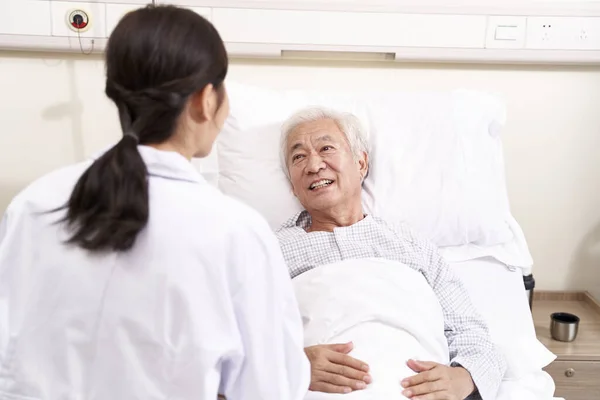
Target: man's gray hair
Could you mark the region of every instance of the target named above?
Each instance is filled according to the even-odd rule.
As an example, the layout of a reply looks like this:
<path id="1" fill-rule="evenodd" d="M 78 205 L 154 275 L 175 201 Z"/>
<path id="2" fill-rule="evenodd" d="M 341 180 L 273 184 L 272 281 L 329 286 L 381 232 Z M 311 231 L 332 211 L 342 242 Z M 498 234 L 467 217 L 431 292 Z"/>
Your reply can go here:
<path id="1" fill-rule="evenodd" d="M 333 120 L 345 136 L 348 142 L 355 159 L 359 159 L 363 153 L 369 154 L 370 147 L 367 133 L 363 125 L 358 117 L 351 113 L 345 112 L 340 112 L 329 108 L 317 106 L 313 106 L 299 110 L 287 119 L 283 124 L 281 129 L 280 146 L 280 159 L 282 167 L 288 178 L 290 177 L 287 162 L 287 155 L 288 137 L 297 127 L 304 123 L 327 119 Z"/>

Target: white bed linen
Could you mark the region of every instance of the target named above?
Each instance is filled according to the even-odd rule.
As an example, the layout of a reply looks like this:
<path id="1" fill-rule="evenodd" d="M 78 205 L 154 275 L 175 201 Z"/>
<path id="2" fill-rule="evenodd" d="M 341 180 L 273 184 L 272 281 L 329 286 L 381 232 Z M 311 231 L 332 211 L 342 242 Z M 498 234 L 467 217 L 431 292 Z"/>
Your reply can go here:
<path id="1" fill-rule="evenodd" d="M 552 400 L 556 386 L 549 374 L 541 369 L 554 360 L 555 356 L 550 352 L 537 340 L 520 270 L 509 268 L 504 263 L 490 257 L 485 257 L 461 262 L 450 262 L 451 267 L 462 280 L 475 306 L 489 325 L 492 340 L 506 351 L 509 367 L 517 367 L 518 371 L 509 371 L 501 384 L 497 400 Z M 520 343 L 519 349 L 511 348 L 510 343 Z M 481 249 L 475 248 L 473 254 Z M 522 242 L 526 243 L 523 236 Z"/>
<path id="2" fill-rule="evenodd" d="M 511 214 L 507 218 L 507 222 L 514 235 L 512 239 L 505 243 L 488 246 L 481 246 L 474 244 L 470 244 L 458 246 L 440 247 L 440 251 L 443 256 L 448 262 L 453 263 L 467 261 L 471 264 L 475 265 L 482 264 L 478 261 L 486 257 L 491 257 L 499 261 L 503 264 L 518 267 L 521 271 L 522 275 L 529 275 L 532 271 L 533 262 L 523 230 Z"/>
<path id="3" fill-rule="evenodd" d="M 503 380 L 500 387 L 496 400 L 554 400 L 555 385 L 549 374 L 541 370 L 532 373 L 517 380 Z"/>
<path id="4" fill-rule="evenodd" d="M 325 344 L 353 342 L 354 350 L 349 354 L 368 363 L 373 381 L 366 390 L 345 395 L 344 399 L 402 400 L 400 380 L 415 374 L 405 363 L 412 358 L 448 364 L 449 358 L 447 340 L 444 334 L 444 317 L 439 301 L 422 274 L 397 262 L 379 258 L 375 259 L 353 259 L 322 266 L 304 273 L 293 280 L 295 290 L 303 320 L 306 346 Z M 337 397 L 328 394 L 310 392 L 306 399 L 316 400 Z"/>
<path id="5" fill-rule="evenodd" d="M 355 349 L 351 355 L 366 361 L 371 365 L 374 381 L 367 390 L 344 395 L 337 395 L 309 392 L 304 400 L 327 400 L 340 398 L 347 400 L 399 400 L 404 398 L 400 393 L 399 380 L 412 373 L 404 363 L 409 358 L 418 358 L 424 355 L 437 362 L 447 363 L 447 347 L 443 329 L 443 316 L 435 295 L 421 274 L 408 268 L 398 268 L 398 263 L 379 259 L 358 259 L 322 266 L 301 275 L 293 280 L 305 327 L 305 346 L 354 341 Z M 528 358 L 529 369 L 520 371 L 517 377 L 507 374 L 500 387 L 497 400 L 552 400 L 555 388 L 553 380 L 542 368 L 553 359 L 553 355 L 536 348 L 537 342 L 528 313 L 523 289 L 515 288 L 522 279 L 519 272 L 509 269 L 496 260 L 488 258 L 450 264 L 452 268 L 462 277 L 475 305 L 491 324 L 493 338 L 500 341 L 513 340 L 520 343 L 530 337 L 531 343 L 523 348 L 523 352 L 530 350 L 532 354 L 522 354 L 515 362 Z M 531 358 L 537 358 L 538 370 L 532 363 Z M 513 351 L 506 355 L 514 357 Z"/>
<path id="6" fill-rule="evenodd" d="M 488 325 L 493 342 L 503 351 L 508 363 L 506 378 L 517 379 L 540 370 L 555 360 L 556 356 L 545 347 L 537 338 L 521 272 L 489 257 L 460 262 L 453 262 L 449 265 L 461 279 L 476 309 L 482 316 Z"/>

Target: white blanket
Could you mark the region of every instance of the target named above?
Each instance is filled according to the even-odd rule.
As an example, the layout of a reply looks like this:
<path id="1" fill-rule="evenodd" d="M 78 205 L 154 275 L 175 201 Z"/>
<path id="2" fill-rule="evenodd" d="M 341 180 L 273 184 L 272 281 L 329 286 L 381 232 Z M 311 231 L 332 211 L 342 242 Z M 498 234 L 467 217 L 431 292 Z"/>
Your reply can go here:
<path id="1" fill-rule="evenodd" d="M 444 335 L 444 322 L 442 310 L 435 294 L 422 274 L 400 263 L 381 259 L 356 259 L 318 267 L 297 277 L 293 281 L 304 324 L 305 345 L 326 344 L 353 342 L 354 350 L 349 354 L 368 363 L 373 380 L 367 389 L 344 395 L 337 395 L 309 392 L 305 398 L 312 400 L 331 399 L 343 396 L 344 400 L 384 399 L 388 400 L 405 399 L 401 394 L 400 381 L 404 378 L 416 374 L 406 366 L 406 361 L 411 358 L 449 364 L 447 340 Z"/>

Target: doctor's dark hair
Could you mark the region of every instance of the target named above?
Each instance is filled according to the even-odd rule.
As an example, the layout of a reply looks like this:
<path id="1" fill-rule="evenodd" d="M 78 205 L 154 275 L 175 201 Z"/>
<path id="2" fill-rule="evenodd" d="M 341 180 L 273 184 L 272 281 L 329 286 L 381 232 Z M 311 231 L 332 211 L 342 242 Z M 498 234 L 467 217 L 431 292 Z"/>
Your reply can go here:
<path id="1" fill-rule="evenodd" d="M 159 144 L 170 138 L 176 131 L 180 117 L 191 95 L 200 91 L 211 83 L 217 91 L 221 104 L 225 98 L 223 84 L 228 68 L 228 57 L 223 43 L 218 33 L 211 23 L 193 11 L 172 6 L 148 6 L 126 14 L 111 34 L 106 51 L 106 95 L 117 105 L 123 134 L 122 140 L 93 163 L 79 179 L 68 201 L 65 220 L 72 232 L 69 242 L 91 251 L 126 251 L 134 245 L 136 237 L 146 226 L 149 216 L 149 192 L 146 166 L 138 150 L 137 144 Z"/>

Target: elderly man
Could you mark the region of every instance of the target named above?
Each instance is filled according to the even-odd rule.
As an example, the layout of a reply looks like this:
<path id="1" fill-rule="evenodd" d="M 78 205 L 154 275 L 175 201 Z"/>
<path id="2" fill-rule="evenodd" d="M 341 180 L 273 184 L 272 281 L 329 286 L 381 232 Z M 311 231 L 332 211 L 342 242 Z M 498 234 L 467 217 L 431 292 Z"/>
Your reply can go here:
<path id="1" fill-rule="evenodd" d="M 305 210 L 292 217 L 277 233 L 281 248 L 289 267 L 292 278 L 325 264 L 355 258 L 381 257 L 397 261 L 421 273 L 435 292 L 443 311 L 445 329 L 451 365 L 444 365 L 426 360 L 408 360 L 408 366 L 416 373 L 401 382 L 403 396 L 414 399 L 458 399 L 473 398 L 494 399 L 506 367 L 502 356 L 491 342 L 486 325 L 474 309 L 463 286 L 432 244 L 419 238 L 405 226 L 396 226 L 364 213 L 361 200 L 362 183 L 368 172 L 368 142 L 359 120 L 354 115 L 321 108 L 309 108 L 296 113 L 283 125 L 281 143 L 281 160 L 295 194 Z M 304 349 L 311 363 L 311 390 L 316 392 L 345 393 L 365 388 L 371 381 L 367 364 L 348 355 L 352 348 L 352 343 L 331 345 L 318 345 Z"/>

